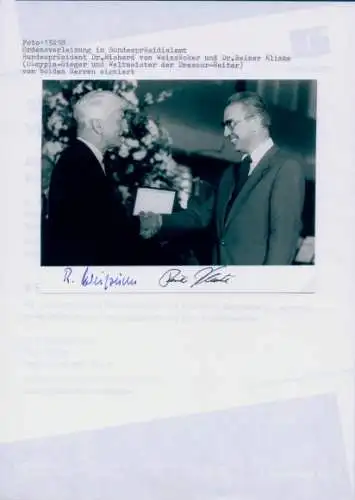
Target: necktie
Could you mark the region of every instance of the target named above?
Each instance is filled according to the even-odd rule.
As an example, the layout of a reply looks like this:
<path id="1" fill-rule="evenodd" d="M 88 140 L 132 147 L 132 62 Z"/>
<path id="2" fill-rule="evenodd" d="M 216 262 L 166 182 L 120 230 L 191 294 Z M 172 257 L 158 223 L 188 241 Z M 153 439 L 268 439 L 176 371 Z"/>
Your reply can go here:
<path id="1" fill-rule="evenodd" d="M 245 183 L 248 178 L 250 167 L 252 161 L 250 156 L 246 155 L 241 162 L 239 167 L 235 175 L 235 179 L 234 188 L 230 198 L 228 202 L 225 214 L 225 221 L 230 211 L 232 206 L 238 195 Z"/>

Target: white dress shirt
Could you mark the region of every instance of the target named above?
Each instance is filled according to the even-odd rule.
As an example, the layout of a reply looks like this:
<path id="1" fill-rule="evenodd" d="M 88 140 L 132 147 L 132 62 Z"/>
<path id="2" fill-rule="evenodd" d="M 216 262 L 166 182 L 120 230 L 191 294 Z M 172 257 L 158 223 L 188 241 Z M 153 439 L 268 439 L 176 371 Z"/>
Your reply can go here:
<path id="1" fill-rule="evenodd" d="M 261 160 L 269 150 L 273 147 L 274 143 L 272 139 L 269 136 L 269 138 L 260 144 L 250 155 L 252 161 L 250 166 L 249 175 L 250 176 L 254 170 Z M 244 154 L 243 159 L 245 155 Z"/>
<path id="2" fill-rule="evenodd" d="M 103 155 L 99 149 L 94 145 L 84 139 L 80 137 L 77 137 L 77 139 L 85 144 L 92 152 L 93 153 L 100 164 L 106 176 L 106 174 L 105 169 L 103 161 Z"/>

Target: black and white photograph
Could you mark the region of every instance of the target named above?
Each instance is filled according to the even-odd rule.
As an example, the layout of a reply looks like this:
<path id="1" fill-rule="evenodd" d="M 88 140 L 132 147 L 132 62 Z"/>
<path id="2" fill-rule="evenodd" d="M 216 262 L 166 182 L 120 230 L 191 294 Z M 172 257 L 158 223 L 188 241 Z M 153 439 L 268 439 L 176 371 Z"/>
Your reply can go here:
<path id="1" fill-rule="evenodd" d="M 317 85 L 315 80 L 229 80 L 43 80 L 42 104 L 41 266 L 272 266 L 315 265 L 315 196 Z"/>

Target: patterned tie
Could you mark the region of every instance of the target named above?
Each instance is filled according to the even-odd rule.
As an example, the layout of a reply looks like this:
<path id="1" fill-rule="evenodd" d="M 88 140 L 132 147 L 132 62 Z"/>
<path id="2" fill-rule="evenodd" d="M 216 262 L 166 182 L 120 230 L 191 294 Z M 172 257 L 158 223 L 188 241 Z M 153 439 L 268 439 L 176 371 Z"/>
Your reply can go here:
<path id="1" fill-rule="evenodd" d="M 234 188 L 230 198 L 227 205 L 225 215 L 225 222 L 232 207 L 238 195 L 248 178 L 250 167 L 252 160 L 250 156 L 246 155 L 241 162 L 239 167 L 235 173 L 235 177 Z"/>

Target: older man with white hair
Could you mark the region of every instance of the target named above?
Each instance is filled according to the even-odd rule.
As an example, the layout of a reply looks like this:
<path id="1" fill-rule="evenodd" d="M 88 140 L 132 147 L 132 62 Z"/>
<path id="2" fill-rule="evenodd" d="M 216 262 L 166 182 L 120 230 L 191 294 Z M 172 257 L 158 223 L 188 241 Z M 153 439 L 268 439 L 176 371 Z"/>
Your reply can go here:
<path id="1" fill-rule="evenodd" d="M 130 239 L 133 235 L 131 226 L 121 205 L 117 202 L 111 183 L 106 175 L 103 160 L 104 153 L 109 148 L 120 145 L 122 133 L 125 127 L 124 114 L 127 104 L 121 97 L 109 91 L 93 91 L 88 93 L 78 101 L 74 108 L 74 115 L 77 125 L 77 138 L 62 154 L 54 168 L 51 179 L 48 204 L 49 250 L 49 265 L 62 265 L 66 266 L 83 265 L 129 265 L 131 256 Z"/>
<path id="2" fill-rule="evenodd" d="M 74 108 L 74 117 L 77 123 L 78 129 L 78 139 L 86 144 L 94 153 L 100 162 L 105 151 L 112 147 L 119 146 L 121 141 L 121 134 L 124 128 L 124 120 L 123 113 L 128 104 L 123 99 L 116 94 L 108 91 L 92 91 L 87 94 L 78 101 Z"/>

